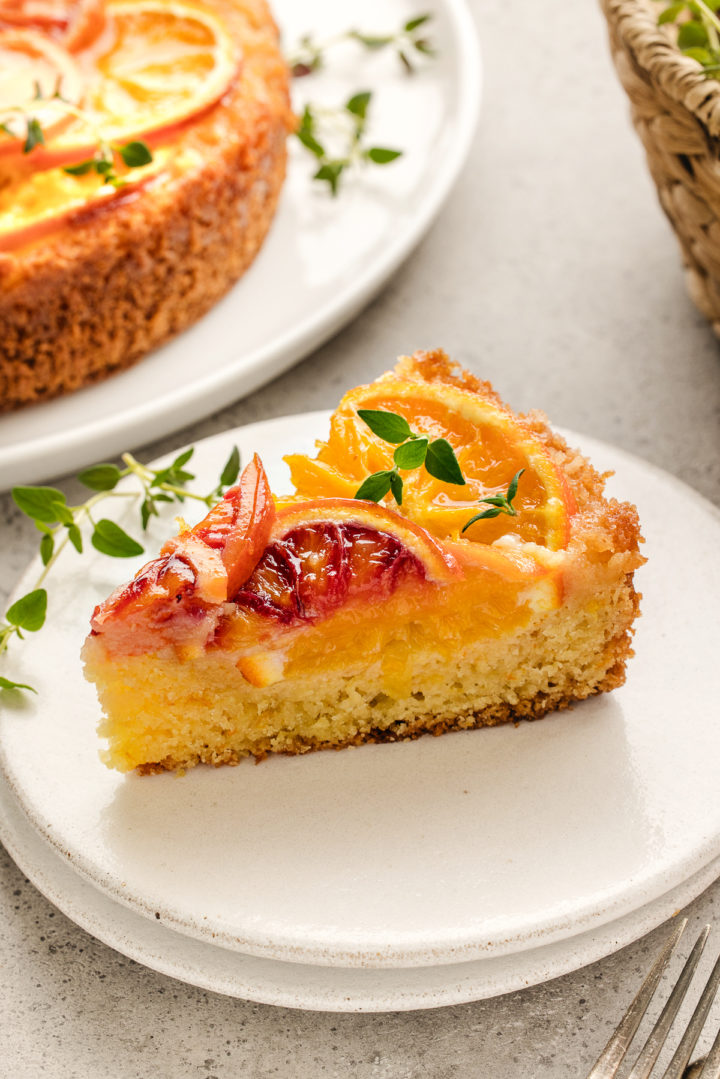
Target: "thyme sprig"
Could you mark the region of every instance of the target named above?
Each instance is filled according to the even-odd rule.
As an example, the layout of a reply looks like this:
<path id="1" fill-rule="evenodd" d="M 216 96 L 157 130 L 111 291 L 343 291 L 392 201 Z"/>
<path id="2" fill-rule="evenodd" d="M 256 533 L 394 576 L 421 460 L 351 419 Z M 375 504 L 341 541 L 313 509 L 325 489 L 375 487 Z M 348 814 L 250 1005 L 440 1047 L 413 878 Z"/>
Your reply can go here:
<path id="1" fill-rule="evenodd" d="M 92 171 L 102 177 L 104 183 L 119 189 L 126 181 L 116 172 L 116 157 L 120 158 L 127 168 L 138 168 L 153 162 L 153 155 L 146 143 L 140 140 L 132 140 L 126 143 L 113 142 L 106 139 L 87 113 L 62 96 L 60 90 L 61 80 L 58 80 L 52 95 L 44 96 L 39 83 L 35 81 L 35 93 L 30 105 L 16 105 L 3 107 L 0 115 L 10 119 L 0 120 L 0 129 L 13 138 L 23 138 L 23 154 L 29 154 L 38 146 L 45 146 L 45 132 L 34 111 L 37 105 L 56 110 L 66 115 L 70 115 L 82 121 L 90 130 L 97 149 L 92 158 L 63 168 L 64 173 L 77 176 L 84 175 Z M 18 118 L 24 126 L 24 131 L 21 135 L 11 126 L 13 117 Z"/>
<path id="2" fill-rule="evenodd" d="M 365 145 L 364 139 L 368 116 L 368 110 L 372 97 L 372 91 L 362 91 L 355 94 L 339 108 L 329 109 L 309 104 L 305 106 L 296 134 L 300 142 L 317 160 L 318 168 L 312 179 L 327 182 L 333 196 L 337 195 L 342 174 L 350 167 L 363 163 L 385 165 L 402 156 L 402 151 L 385 147 Z M 340 154 L 332 154 L 320 129 L 329 121 L 339 122 L 344 136 L 344 145 Z"/>
<path id="3" fill-rule="evenodd" d="M 20 598 L 7 609 L 0 627 L 0 657 L 6 652 L 13 637 L 24 639 L 24 633 L 39 631 L 46 622 L 48 598 L 45 581 L 64 548 L 70 543 L 80 555 L 84 549 L 84 535 L 90 527 L 90 542 L 95 549 L 111 557 L 133 557 L 145 552 L 143 546 L 114 521 L 106 518 L 96 519 L 95 507 L 109 497 L 140 499 L 141 529 L 146 530 L 151 516 L 159 516 L 159 504 L 197 500 L 209 509 L 236 480 L 240 469 L 240 452 L 234 447 L 221 472 L 218 484 L 205 495 L 188 490 L 187 485 L 197 477 L 185 468 L 193 456 L 194 447 L 184 451 L 166 468 L 154 469 L 141 463 L 129 453 L 122 454 L 124 469 L 110 463 L 97 464 L 81 472 L 78 477 L 81 483 L 95 493 L 79 505 L 68 505 L 64 492 L 48 486 L 19 486 L 12 489 L 12 497 L 19 509 L 32 520 L 41 534 L 39 553 L 43 567 L 30 592 Z M 0 676 L 0 689 L 35 690 L 26 684 Z M 139 485 L 139 490 L 116 490 L 120 480 L 132 476 Z"/>
<path id="4" fill-rule="evenodd" d="M 366 478 L 354 495 L 355 498 L 379 502 L 390 492 L 398 506 L 402 505 L 404 482 L 399 470 L 407 471 L 423 467 L 433 477 L 447 483 L 463 486 L 466 482 L 453 448 L 447 440 L 440 438 L 430 441 L 427 436 L 414 432 L 404 417 L 390 411 L 360 409 L 358 414 L 365 424 L 382 440 L 396 446 L 393 456 L 394 468 L 377 471 Z M 500 513 L 515 517 L 518 511 L 514 505 L 520 478 L 526 469 L 520 468 L 510 482 L 505 495 L 494 495 L 477 500 L 490 508 L 475 514 L 461 529 L 461 534 L 479 520 L 496 518 Z"/>
<path id="5" fill-rule="evenodd" d="M 293 76 L 302 77 L 309 75 L 323 67 L 327 54 L 339 44 L 353 42 L 370 51 L 393 50 L 406 72 L 414 72 L 417 55 L 434 56 L 434 50 L 431 42 L 426 36 L 427 25 L 432 19 L 431 14 L 421 14 L 408 20 L 395 32 L 386 34 L 368 33 L 355 29 L 351 29 L 321 41 L 308 33 L 301 38 L 295 54 L 291 55 L 288 62 Z"/>
<path id="6" fill-rule="evenodd" d="M 295 134 L 307 151 L 316 158 L 317 167 L 312 179 L 327 183 L 332 196 L 338 195 L 341 177 L 353 166 L 372 164 L 385 166 L 402 156 L 402 150 L 367 144 L 364 140 L 372 92 L 363 90 L 354 94 L 341 106 L 331 109 L 314 104 L 306 104 Z M 366 50 L 375 51 L 392 48 L 408 74 L 415 72 L 415 62 L 419 53 L 429 58 L 436 54 L 426 34 L 431 15 L 422 13 L 406 21 L 398 31 L 384 34 L 366 33 L 353 28 L 321 42 L 308 34 L 301 38 L 297 53 L 287 61 L 295 78 L 307 76 L 325 66 L 327 53 L 340 43 L 355 42 Z M 337 151 L 327 130 L 333 126 L 342 132 L 341 148 Z"/>
<path id="7" fill-rule="evenodd" d="M 683 54 L 697 61 L 703 66 L 706 76 L 710 78 L 720 78 L 720 21 L 717 12 L 720 7 L 720 0 L 713 0 L 710 4 L 702 0 L 661 0 L 665 5 L 658 18 L 658 25 L 677 24 L 677 46 Z"/>
<path id="8" fill-rule="evenodd" d="M 358 414 L 365 424 L 382 440 L 396 446 L 393 456 L 394 468 L 375 472 L 365 479 L 355 494 L 355 498 L 378 502 L 390 492 L 398 505 L 402 504 L 404 482 L 400 472 L 424 467 L 431 476 L 447 483 L 462 486 L 466 483 L 452 446 L 443 438 L 429 440 L 426 436 L 413 432 L 405 418 L 390 411 L 361 409 Z"/>
<path id="9" fill-rule="evenodd" d="M 526 469 L 522 468 L 513 476 L 507 489 L 506 495 L 491 496 L 478 500 L 481 504 L 486 504 L 492 507 L 475 515 L 462 527 L 461 534 L 465 532 L 470 526 L 480 520 L 495 518 L 502 513 L 512 517 L 517 516 L 517 510 L 513 504 L 518 488 L 519 480 Z"/>

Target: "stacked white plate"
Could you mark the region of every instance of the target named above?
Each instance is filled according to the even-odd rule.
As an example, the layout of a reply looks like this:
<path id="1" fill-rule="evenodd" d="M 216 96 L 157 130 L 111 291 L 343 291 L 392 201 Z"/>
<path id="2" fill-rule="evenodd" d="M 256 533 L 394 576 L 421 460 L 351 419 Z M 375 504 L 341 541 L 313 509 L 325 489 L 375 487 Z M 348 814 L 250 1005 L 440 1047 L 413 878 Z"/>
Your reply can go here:
<path id="1" fill-rule="evenodd" d="M 12 652 L 1 673 L 36 687 L 39 695 L 5 700 L 0 723 L 0 835 L 23 870 L 57 906 L 96 937 L 154 969 L 219 992 L 268 1003 L 328 1010 L 388 1010 L 433 1007 L 507 992 L 573 970 L 639 937 L 697 895 L 720 873 L 720 728 L 708 702 L 719 700 L 720 514 L 678 481 L 608 446 L 569 434 L 600 469 L 615 469 L 610 492 L 638 504 L 649 562 L 637 575 L 644 598 L 626 686 L 539 722 L 265 762 L 215 770 L 200 767 L 183 776 L 123 777 L 100 764 L 95 729 L 100 716 L 93 689 L 83 681 L 78 655 L 93 605 L 143 562 L 66 551 L 58 564 L 48 625 Z M 198 489 L 210 489 L 233 443 L 264 458 L 274 490 L 288 488 L 283 452 L 309 450 L 326 428 L 326 414 L 311 414 L 258 424 L 201 442 L 194 458 Z M 156 526 L 149 551 L 174 529 L 170 519 Z M 36 565 L 18 587 L 18 596 L 32 586 Z M 136 507 L 119 519 L 133 531 Z"/>

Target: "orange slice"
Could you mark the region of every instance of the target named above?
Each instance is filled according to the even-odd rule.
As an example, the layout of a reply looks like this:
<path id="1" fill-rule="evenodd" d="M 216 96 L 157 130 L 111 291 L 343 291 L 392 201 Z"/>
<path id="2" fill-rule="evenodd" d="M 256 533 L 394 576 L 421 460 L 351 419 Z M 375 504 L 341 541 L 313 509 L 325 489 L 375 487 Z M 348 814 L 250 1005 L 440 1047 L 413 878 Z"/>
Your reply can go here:
<path id="1" fill-rule="evenodd" d="M 23 107 L 39 123 L 46 139 L 53 138 L 68 122 L 67 114 L 52 104 L 33 103 L 39 89 L 41 96 L 50 98 L 58 89 L 67 101 L 77 104 L 81 99 L 83 80 L 76 62 L 66 49 L 35 30 L 23 29 L 0 29 L 0 120 L 8 130 L 0 132 L 0 154 L 22 154 L 27 130 L 26 117 L 12 110 L 14 106 Z"/>
<path id="2" fill-rule="evenodd" d="M 183 121 L 214 104 L 225 94 L 236 73 L 239 59 L 235 43 L 219 17 L 205 8 L 184 2 L 163 2 L 159 0 L 131 0 L 109 4 L 108 10 L 116 35 L 114 47 L 98 62 L 103 81 L 93 95 L 95 104 L 108 117 L 132 133 L 145 133 Z"/>
<path id="3" fill-rule="evenodd" d="M 294 528 L 318 525 L 328 522 L 338 525 L 358 526 L 390 534 L 423 564 L 427 578 L 439 581 L 447 581 L 458 572 L 456 561 L 435 538 L 415 522 L 406 518 L 390 507 L 353 499 L 335 498 L 320 498 L 300 504 L 290 500 L 280 504 L 271 534 L 271 541 L 281 538 Z"/>
<path id="4" fill-rule="evenodd" d="M 50 35 L 71 51 L 78 51 L 87 47 L 99 36 L 105 26 L 104 0 L 0 0 L 0 24 L 36 29 Z"/>
<path id="5" fill-rule="evenodd" d="M 153 182 L 168 165 L 169 149 L 156 152 L 153 162 L 143 167 L 125 171 L 122 187 L 117 188 L 102 184 L 95 174 L 78 177 L 68 175 L 59 169 L 38 171 L 18 179 L 3 190 L 3 197 L 0 201 L 0 252 L 10 252 L 39 241 L 56 230 L 72 223 L 77 214 L 87 224 L 108 210 L 136 197 L 137 190 Z"/>
<path id="6" fill-rule="evenodd" d="M 178 0 L 120 0 L 106 7 L 112 46 L 97 59 L 84 96 L 82 117 L 73 116 L 58 136 L 32 151 L 32 165 L 38 169 L 70 165 L 91 158 L 97 149 L 99 137 L 116 144 L 140 139 L 154 146 L 170 141 L 183 127 L 215 106 L 230 88 L 239 71 L 240 59 L 235 43 L 220 17 L 201 6 Z"/>
<path id="7" fill-rule="evenodd" d="M 487 545 L 508 534 L 556 551 L 567 543 L 569 518 L 574 509 L 572 495 L 544 447 L 525 424 L 497 402 L 454 385 L 405 380 L 390 375 L 370 385 L 357 388 L 346 395 L 332 418 L 330 434 L 314 459 L 299 454 L 286 457 L 298 495 L 307 498 L 332 495 L 351 499 L 367 475 L 393 467 L 393 446 L 375 435 L 358 415 L 358 409 L 377 409 L 403 415 L 415 434 L 446 439 L 453 448 L 467 483 L 463 487 L 436 480 L 423 468 L 401 472 L 404 481 L 403 504 L 397 511 L 443 540 L 469 539 Z M 524 468 L 514 503 L 518 516 L 504 514 L 477 522 L 463 533 L 462 528 L 476 512 L 489 508 L 478 503 L 483 498 L 505 494 L 512 477 Z"/>
<path id="8" fill-rule="evenodd" d="M 364 602 L 373 602 L 392 593 L 401 580 L 409 579 L 439 583 L 461 576 L 457 562 L 423 529 L 385 507 L 353 500 L 321 499 L 302 504 L 289 504 L 280 508 L 270 535 L 270 541 L 250 576 L 233 598 L 236 604 L 266 618 L 285 624 L 304 622 L 327 616 L 350 600 L 362 597 Z"/>

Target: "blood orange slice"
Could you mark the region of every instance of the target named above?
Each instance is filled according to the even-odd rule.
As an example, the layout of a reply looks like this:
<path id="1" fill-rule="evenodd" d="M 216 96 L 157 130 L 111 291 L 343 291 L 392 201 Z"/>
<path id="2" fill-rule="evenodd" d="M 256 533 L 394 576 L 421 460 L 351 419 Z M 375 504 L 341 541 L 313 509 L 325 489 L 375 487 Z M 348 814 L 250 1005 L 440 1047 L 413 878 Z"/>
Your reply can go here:
<path id="1" fill-rule="evenodd" d="M 235 603 L 283 623 L 310 621 L 326 616 L 352 598 L 369 595 L 376 601 L 392 593 L 400 581 L 409 578 L 445 582 L 460 574 L 455 560 L 424 530 L 385 507 L 341 499 L 323 499 L 307 503 L 287 505 L 279 510 L 268 545 L 253 572 L 234 598 Z"/>
<path id="2" fill-rule="evenodd" d="M 466 481 L 464 486 L 448 484 L 434 478 L 423 468 L 401 472 L 404 481 L 403 502 L 398 511 L 441 539 L 457 540 L 461 537 L 483 543 L 491 543 L 503 535 L 512 534 L 555 551 L 567 543 L 569 518 L 574 508 L 573 497 L 547 451 L 529 428 L 496 400 L 447 383 L 411 381 L 390 376 L 346 394 L 332 418 L 329 439 L 320 445 L 316 459 L 294 454 L 286 458 L 299 497 L 331 496 L 353 497 L 363 480 L 371 473 L 392 468 L 394 446 L 375 435 L 357 414 L 360 409 L 387 411 L 404 417 L 414 432 L 432 439 L 443 438 L 452 445 Z M 505 494 L 512 478 L 520 469 L 524 469 L 515 503 L 517 517 L 504 514 L 477 522 L 463 534 L 463 526 L 482 508 L 481 499 Z"/>

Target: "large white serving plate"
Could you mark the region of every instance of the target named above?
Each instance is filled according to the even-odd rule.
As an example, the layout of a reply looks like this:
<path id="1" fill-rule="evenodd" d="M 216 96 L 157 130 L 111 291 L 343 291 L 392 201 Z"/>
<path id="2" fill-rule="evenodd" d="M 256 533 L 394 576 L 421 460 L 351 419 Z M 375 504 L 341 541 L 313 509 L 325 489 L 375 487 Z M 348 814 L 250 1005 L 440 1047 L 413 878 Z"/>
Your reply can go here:
<path id="1" fill-rule="evenodd" d="M 637 576 L 645 599 L 628 680 L 622 689 L 536 723 L 295 758 L 276 758 L 231 769 L 197 768 L 183 778 L 120 776 L 100 764 L 95 729 L 99 716 L 93 689 L 83 681 L 78 655 L 92 607 L 143 560 L 120 563 L 95 554 L 69 552 L 56 567 L 49 624 L 12 651 L 1 673 L 37 686 L 39 696 L 13 704 L 6 693 L 0 724 L 0 766 L 10 791 L 35 829 L 83 876 L 116 901 L 191 937 L 266 958 L 316 964 L 380 968 L 426 966 L 505 955 L 583 934 L 640 909 L 704 870 L 720 853 L 720 730 L 709 705 L 720 693 L 718 605 L 720 601 L 720 514 L 673 478 L 602 444 L 571 435 L 601 468 L 617 469 L 611 490 L 638 503 L 649 562 Z M 204 441 L 195 453 L 199 489 L 210 488 L 234 440 L 246 458 L 256 449 L 265 460 L 275 491 L 288 487 L 281 455 L 291 448 L 308 450 L 325 427 L 326 413 L 263 422 Z M 171 520 L 160 522 L 150 548 L 173 529 Z M 32 586 L 37 564 L 19 585 L 20 593 Z"/>
<path id="2" fill-rule="evenodd" d="M 566 940 L 503 956 L 432 967 L 371 969 L 318 966 L 260 958 L 192 939 L 113 901 L 74 871 L 72 864 L 39 837 L 2 783 L 0 783 L 0 839 L 30 881 L 74 922 L 111 947 L 155 971 L 207 990 L 261 1003 L 319 1011 L 350 1012 L 380 1012 L 424 1009 L 469 1002 L 519 990 L 566 974 L 610 954 L 643 935 L 680 910 L 720 874 L 719 858 L 674 890 L 626 917 Z"/>
<path id="3" fill-rule="evenodd" d="M 392 52 L 369 53 L 351 45 L 330 53 L 323 72 L 294 82 L 294 104 L 299 110 L 305 100 L 336 106 L 358 90 L 373 90 L 368 132 L 374 144 L 402 149 L 404 155 L 391 165 L 369 167 L 348 180 L 339 198 L 331 199 L 325 185 L 312 181 L 313 159 L 291 138 L 289 173 L 273 228 L 256 262 L 232 291 L 195 326 L 124 373 L 75 394 L 0 417 L 0 490 L 16 484 L 40 482 L 174 431 L 258 388 L 320 345 L 362 309 L 417 244 L 437 214 L 468 154 L 480 101 L 480 59 L 474 25 L 463 0 L 431 0 L 420 8 L 433 15 L 428 31 L 438 56 L 419 64 L 418 74 L 408 77 Z M 275 0 L 273 6 L 287 50 L 308 30 L 324 40 L 352 27 L 371 32 L 394 31 L 419 10 L 415 0 L 366 0 L 362 3 L 339 4 L 330 0 Z"/>

